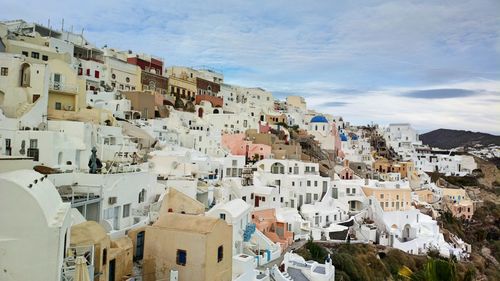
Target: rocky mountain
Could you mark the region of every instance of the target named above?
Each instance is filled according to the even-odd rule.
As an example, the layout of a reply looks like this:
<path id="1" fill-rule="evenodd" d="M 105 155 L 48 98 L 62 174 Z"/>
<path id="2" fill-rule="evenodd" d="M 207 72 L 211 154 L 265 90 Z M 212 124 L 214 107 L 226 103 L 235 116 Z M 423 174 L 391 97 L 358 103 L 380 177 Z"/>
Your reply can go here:
<path id="1" fill-rule="evenodd" d="M 420 135 L 420 139 L 423 143 L 428 145 L 432 147 L 436 147 L 444 149 L 449 149 L 464 146 L 472 146 L 476 144 L 487 145 L 493 144 L 500 145 L 500 136 L 493 135 L 485 133 L 460 130 L 442 129 L 439 129 Z"/>

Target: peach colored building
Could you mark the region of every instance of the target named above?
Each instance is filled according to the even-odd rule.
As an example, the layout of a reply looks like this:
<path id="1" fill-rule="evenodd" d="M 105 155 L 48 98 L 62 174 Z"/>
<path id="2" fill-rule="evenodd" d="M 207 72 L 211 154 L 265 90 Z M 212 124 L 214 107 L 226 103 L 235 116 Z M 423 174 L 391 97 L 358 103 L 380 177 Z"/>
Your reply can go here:
<path id="1" fill-rule="evenodd" d="M 222 145 L 229 149 L 233 155 L 247 155 L 247 149 L 248 151 L 248 157 L 251 159 L 257 156 L 256 160 L 267 159 L 271 154 L 271 146 L 263 144 L 256 144 L 251 141 L 245 140 L 246 136 L 242 133 L 237 134 L 222 134 Z"/>
<path id="2" fill-rule="evenodd" d="M 256 228 L 260 231 L 272 241 L 276 243 L 280 243 L 283 251 L 287 249 L 293 242 L 294 235 L 293 232 L 289 231 L 289 225 L 285 222 L 281 222 L 277 221 L 275 209 L 266 209 L 264 210 L 254 211 L 252 214 L 252 221 L 256 224 Z"/>
<path id="3" fill-rule="evenodd" d="M 446 208 L 451 212 L 454 217 L 460 218 L 468 220 L 472 218 L 474 211 L 473 201 L 471 201 L 466 193 L 465 189 L 457 188 L 442 188 L 442 197 Z"/>
<path id="4" fill-rule="evenodd" d="M 266 115 L 266 122 L 269 124 L 276 124 L 280 123 L 287 124 L 287 116 L 284 114 L 280 114 L 282 115 Z"/>
<path id="5" fill-rule="evenodd" d="M 405 211 L 410 209 L 411 205 L 411 190 L 409 187 L 403 188 L 393 187 L 378 187 L 364 186 L 363 191 L 367 197 L 373 196 L 377 199 L 381 206 L 384 211 Z"/>
<path id="6" fill-rule="evenodd" d="M 171 275 L 177 272 L 179 281 L 203 280 L 208 281 L 230 281 L 232 277 L 232 226 L 227 224 L 224 220 L 218 218 L 195 215 L 168 213 L 162 213 L 157 221 L 151 226 L 146 227 L 144 250 L 143 280 L 172 280 Z"/>
<path id="7" fill-rule="evenodd" d="M 379 158 L 373 163 L 373 167 L 377 172 L 382 173 L 400 173 L 402 179 L 403 178 L 407 178 L 407 177 L 412 175 L 414 171 L 414 166 L 412 162 L 392 162 L 385 158 Z"/>

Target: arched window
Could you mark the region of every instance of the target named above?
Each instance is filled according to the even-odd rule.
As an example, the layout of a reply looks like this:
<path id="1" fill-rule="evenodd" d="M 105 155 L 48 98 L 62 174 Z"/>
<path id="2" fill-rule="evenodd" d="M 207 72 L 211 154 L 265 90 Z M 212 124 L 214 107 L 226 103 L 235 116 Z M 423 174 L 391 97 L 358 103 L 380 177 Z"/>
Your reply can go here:
<path id="1" fill-rule="evenodd" d="M 277 162 L 273 164 L 272 163 L 271 169 L 271 173 L 276 174 L 284 174 L 285 168 L 283 164 Z"/>

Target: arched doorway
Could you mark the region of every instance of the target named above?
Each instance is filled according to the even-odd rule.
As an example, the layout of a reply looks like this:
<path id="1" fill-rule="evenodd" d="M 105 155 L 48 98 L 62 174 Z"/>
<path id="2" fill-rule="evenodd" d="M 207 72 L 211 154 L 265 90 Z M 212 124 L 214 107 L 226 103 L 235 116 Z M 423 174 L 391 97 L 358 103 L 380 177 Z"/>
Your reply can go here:
<path id="1" fill-rule="evenodd" d="M 409 241 L 411 239 L 410 234 L 411 226 L 408 224 L 406 224 L 403 229 L 403 240 L 405 241 Z"/>
<path id="2" fill-rule="evenodd" d="M 213 112 L 214 114 L 218 114 L 219 112 L 219 110 L 218 109 L 214 109 Z"/>
<path id="3" fill-rule="evenodd" d="M 30 77 L 31 73 L 30 68 L 30 64 L 26 63 L 23 63 L 21 66 L 21 87 L 30 87 Z"/>
<path id="4" fill-rule="evenodd" d="M 198 117 L 201 118 L 203 117 L 203 108 L 199 108 L 198 111 Z"/>

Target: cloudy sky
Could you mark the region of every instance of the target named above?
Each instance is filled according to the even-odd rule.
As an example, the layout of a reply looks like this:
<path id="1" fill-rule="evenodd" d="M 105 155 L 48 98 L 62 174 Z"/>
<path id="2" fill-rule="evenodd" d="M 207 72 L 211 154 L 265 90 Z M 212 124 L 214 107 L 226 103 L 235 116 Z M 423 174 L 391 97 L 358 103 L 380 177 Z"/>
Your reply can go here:
<path id="1" fill-rule="evenodd" d="M 61 19 L 65 18 L 65 27 L 79 32 L 84 28 L 84 35 L 95 44 L 153 54 L 165 58 L 167 65 L 207 66 L 223 72 L 227 83 L 266 88 L 281 98 L 291 94 L 304 96 L 311 107 L 323 112 L 339 115 L 356 124 L 402 122 L 410 122 L 422 132 L 437 128 L 465 129 L 500 134 L 500 0 L 392 1 L 291 1 L 222 1 L 200 0 L 178 1 L 128 0 L 96 1 L 0 0 L 0 19 L 22 19 L 46 24 L 50 17 L 52 27 L 61 28 Z"/>

